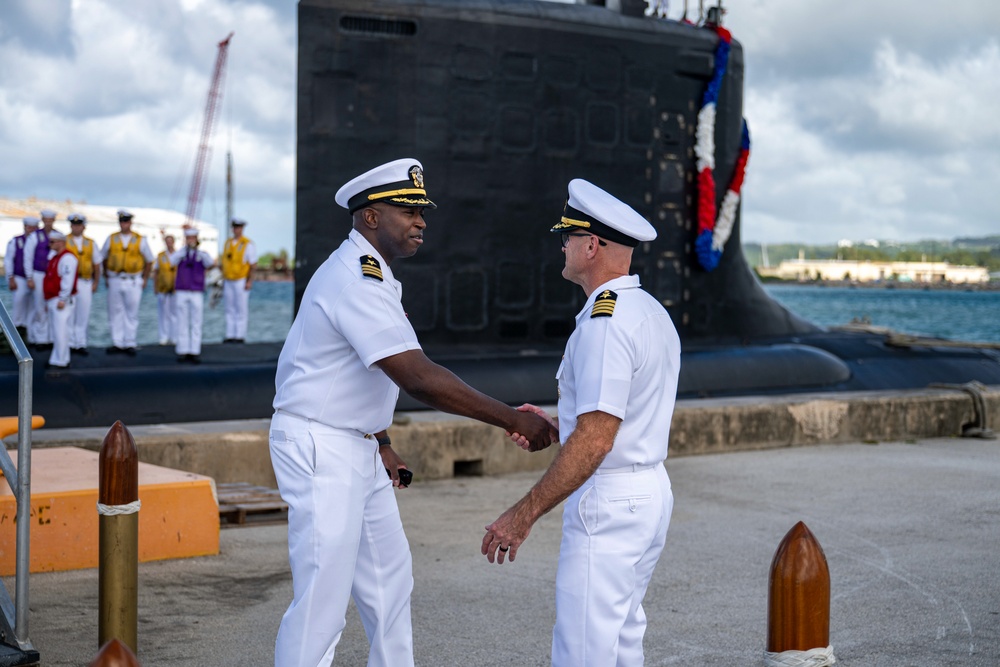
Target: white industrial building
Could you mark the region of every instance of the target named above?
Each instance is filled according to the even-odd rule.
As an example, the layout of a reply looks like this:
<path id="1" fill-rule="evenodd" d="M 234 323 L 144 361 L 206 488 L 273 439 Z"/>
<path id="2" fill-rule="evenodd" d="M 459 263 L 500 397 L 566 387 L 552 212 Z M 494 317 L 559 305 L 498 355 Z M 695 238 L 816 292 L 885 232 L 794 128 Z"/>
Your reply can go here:
<path id="1" fill-rule="evenodd" d="M 889 281 L 924 283 L 980 284 L 990 282 L 990 276 L 986 267 L 954 265 L 944 262 L 912 262 L 825 260 L 808 260 L 801 258 L 783 261 L 776 267 L 756 267 L 759 276 L 786 280 L 809 281 L 813 280 L 866 282 Z"/>

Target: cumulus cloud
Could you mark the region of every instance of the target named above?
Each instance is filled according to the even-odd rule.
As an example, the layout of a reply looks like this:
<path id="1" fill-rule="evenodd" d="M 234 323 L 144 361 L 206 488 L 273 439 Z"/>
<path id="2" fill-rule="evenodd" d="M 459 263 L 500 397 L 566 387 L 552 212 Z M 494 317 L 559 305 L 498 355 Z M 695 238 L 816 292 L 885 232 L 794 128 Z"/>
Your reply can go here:
<path id="1" fill-rule="evenodd" d="M 1000 125 L 993 121 L 1000 97 L 1000 3 L 954 0 L 946 4 L 900 0 L 744 0 L 727 4 L 726 24 L 743 47 L 746 68 L 744 109 L 754 140 L 743 198 L 743 240 L 769 242 L 859 240 L 875 236 L 900 240 L 993 234 L 998 227 L 992 193 L 1000 177 Z M 296 3 L 290 0 L 1 0 L 0 9 L 0 146 L 0 195 L 36 196 L 129 206 L 160 206 L 184 210 L 218 41 L 234 31 L 202 217 L 223 224 L 224 156 L 231 149 L 235 161 L 237 214 L 249 219 L 262 249 L 292 248 L 294 229 L 296 63 Z M 684 3 L 674 0 L 669 16 L 679 18 Z M 691 19 L 698 3 L 689 1 Z"/>

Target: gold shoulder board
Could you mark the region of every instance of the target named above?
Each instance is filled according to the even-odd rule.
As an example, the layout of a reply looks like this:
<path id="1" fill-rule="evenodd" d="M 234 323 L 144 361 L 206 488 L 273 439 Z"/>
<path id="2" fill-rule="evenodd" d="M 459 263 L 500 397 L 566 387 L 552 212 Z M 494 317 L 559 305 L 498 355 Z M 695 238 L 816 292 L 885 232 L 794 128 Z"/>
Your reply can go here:
<path id="1" fill-rule="evenodd" d="M 596 298 L 592 308 L 591 318 L 602 317 L 612 317 L 616 303 L 617 295 L 614 291 L 608 290 L 604 290 Z"/>
<path id="2" fill-rule="evenodd" d="M 360 257 L 360 260 L 362 275 L 368 277 L 375 279 L 379 281 L 383 281 L 383 277 L 379 263 L 377 259 L 370 255 L 365 255 Z"/>

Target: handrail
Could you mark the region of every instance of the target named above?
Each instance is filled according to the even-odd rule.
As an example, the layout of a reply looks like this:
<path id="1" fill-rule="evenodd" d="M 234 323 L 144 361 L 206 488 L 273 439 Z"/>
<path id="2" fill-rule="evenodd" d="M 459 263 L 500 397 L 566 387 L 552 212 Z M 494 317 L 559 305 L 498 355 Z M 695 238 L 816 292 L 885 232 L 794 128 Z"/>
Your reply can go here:
<path id="1" fill-rule="evenodd" d="M 11 319 L 4 304 L 0 303 L 0 326 L 18 361 L 19 377 L 18 418 L 18 450 L 16 471 L 6 448 L 0 446 L 0 463 L 16 502 L 16 514 L 15 601 L 12 620 L 8 604 L 2 605 L 6 623 L 13 626 L 14 639 L 21 650 L 34 650 L 28 637 L 29 603 L 28 584 L 30 548 L 30 480 L 33 374 L 33 360 Z M 0 586 L 0 602 L 10 601 L 5 587 Z"/>

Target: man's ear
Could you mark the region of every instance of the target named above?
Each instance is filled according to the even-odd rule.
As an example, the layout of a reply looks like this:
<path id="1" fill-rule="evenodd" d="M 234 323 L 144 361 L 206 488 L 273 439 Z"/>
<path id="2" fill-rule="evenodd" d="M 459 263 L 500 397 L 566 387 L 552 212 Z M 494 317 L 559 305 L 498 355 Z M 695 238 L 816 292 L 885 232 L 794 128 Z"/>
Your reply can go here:
<path id="1" fill-rule="evenodd" d="M 378 228 L 379 214 L 378 210 L 372 207 L 367 207 L 361 210 L 361 217 L 364 224 L 369 229 L 374 230 Z"/>

